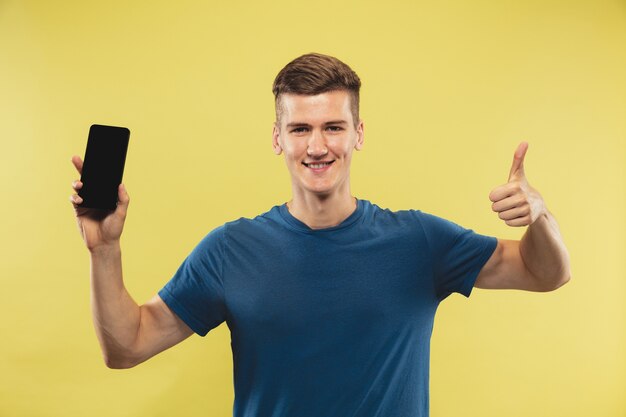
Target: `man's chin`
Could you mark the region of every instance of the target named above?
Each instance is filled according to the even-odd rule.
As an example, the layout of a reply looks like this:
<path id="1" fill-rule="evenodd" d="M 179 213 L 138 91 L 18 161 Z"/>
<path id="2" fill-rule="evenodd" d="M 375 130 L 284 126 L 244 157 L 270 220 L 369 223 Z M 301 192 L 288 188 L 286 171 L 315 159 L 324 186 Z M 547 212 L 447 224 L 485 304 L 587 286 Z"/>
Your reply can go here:
<path id="1" fill-rule="evenodd" d="M 304 188 L 307 193 L 313 194 L 320 197 L 324 196 L 328 196 L 332 195 L 335 190 L 333 187 L 325 186 L 305 186 Z"/>
<path id="2" fill-rule="evenodd" d="M 328 188 L 309 188 L 311 189 L 307 189 L 307 192 L 320 196 L 326 196 L 331 195 L 333 190 Z"/>
<path id="3" fill-rule="evenodd" d="M 336 194 L 339 190 L 340 186 L 329 178 L 324 180 L 319 179 L 318 181 L 309 181 L 302 179 L 296 183 L 296 187 L 299 189 L 301 193 L 306 194 L 314 195 L 320 197 L 327 197 Z"/>

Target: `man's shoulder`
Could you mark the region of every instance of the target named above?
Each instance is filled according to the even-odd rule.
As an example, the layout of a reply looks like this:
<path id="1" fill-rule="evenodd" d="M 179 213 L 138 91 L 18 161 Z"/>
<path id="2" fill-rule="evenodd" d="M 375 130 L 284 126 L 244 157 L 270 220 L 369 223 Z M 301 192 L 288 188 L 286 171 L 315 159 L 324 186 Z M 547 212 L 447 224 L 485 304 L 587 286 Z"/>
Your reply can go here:
<path id="1" fill-rule="evenodd" d="M 377 204 L 367 201 L 366 204 L 370 206 L 373 220 L 378 221 L 406 222 L 410 222 L 414 223 L 419 221 L 424 213 L 418 209 L 401 209 L 383 208 Z"/>
<path id="2" fill-rule="evenodd" d="M 275 228 L 277 205 L 269 210 L 253 217 L 247 217 L 243 216 L 226 222 L 212 228 L 206 233 L 198 245 L 201 250 L 209 250 L 217 246 L 221 247 L 228 245 L 227 241 L 238 240 L 242 237 L 247 237 L 258 236 L 268 232 Z"/>
<path id="3" fill-rule="evenodd" d="M 401 209 L 382 208 L 376 204 L 368 202 L 371 206 L 375 215 L 382 216 L 403 221 L 426 223 L 437 223 L 442 222 L 447 223 L 452 221 L 445 218 L 420 209 L 409 208 Z"/>
<path id="4" fill-rule="evenodd" d="M 227 228 L 231 229 L 239 227 L 250 227 L 266 225 L 270 222 L 275 221 L 278 216 L 279 207 L 280 206 L 276 205 L 266 211 L 254 216 L 242 216 L 238 218 L 225 222 L 223 226 Z"/>
<path id="5" fill-rule="evenodd" d="M 439 238 L 442 233 L 457 232 L 464 229 L 456 222 L 420 209 L 398 209 L 382 208 L 375 204 L 369 203 L 371 205 L 372 219 L 372 224 L 376 226 L 379 225 L 386 228 L 394 228 L 402 229 L 410 233 L 418 231 L 434 238 Z"/>
<path id="6" fill-rule="evenodd" d="M 243 216 L 226 222 L 222 225 L 213 230 L 229 237 L 245 234 L 246 235 L 256 233 L 260 233 L 265 230 L 267 231 L 276 229 L 280 223 L 279 205 L 276 205 L 266 211 L 254 216 Z"/>

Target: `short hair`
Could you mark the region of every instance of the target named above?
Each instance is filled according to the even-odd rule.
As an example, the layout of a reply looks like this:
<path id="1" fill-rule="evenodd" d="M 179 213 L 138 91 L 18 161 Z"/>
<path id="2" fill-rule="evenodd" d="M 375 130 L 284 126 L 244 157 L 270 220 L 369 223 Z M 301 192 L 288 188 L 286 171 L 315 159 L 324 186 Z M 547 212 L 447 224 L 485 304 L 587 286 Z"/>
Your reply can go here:
<path id="1" fill-rule="evenodd" d="M 315 95 L 331 91 L 343 90 L 349 93 L 351 101 L 351 111 L 355 128 L 358 124 L 359 118 L 359 93 L 361 82 L 357 74 L 347 65 L 335 57 L 317 53 L 310 53 L 301 56 L 291 61 L 279 72 L 274 81 L 272 90 L 275 97 L 276 120 L 280 123 L 281 117 L 284 110 L 281 100 L 281 95 L 287 93 L 306 95 Z"/>

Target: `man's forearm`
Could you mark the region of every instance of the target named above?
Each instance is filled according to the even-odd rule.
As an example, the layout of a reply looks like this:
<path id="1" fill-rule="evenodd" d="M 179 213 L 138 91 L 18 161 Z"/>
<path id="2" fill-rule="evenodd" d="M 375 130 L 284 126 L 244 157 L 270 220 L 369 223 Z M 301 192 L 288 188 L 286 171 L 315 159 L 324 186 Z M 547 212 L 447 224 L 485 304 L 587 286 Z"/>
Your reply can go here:
<path id="1" fill-rule="evenodd" d="M 555 219 L 547 209 L 544 213 L 537 218 L 527 229 L 520 243 L 520 253 L 527 268 L 539 282 L 541 287 L 550 290 L 558 288 L 569 280 L 570 276 L 570 266 L 569 255 L 560 233 L 558 225 Z"/>
<path id="2" fill-rule="evenodd" d="M 128 359 L 128 354 L 136 341 L 140 320 L 140 308 L 127 292 L 123 283 L 121 257 L 121 251 L 119 242 L 114 245 L 99 248 L 91 251 L 91 301 L 94 326 L 101 346 L 105 362 L 110 367 L 125 367 L 132 366 Z"/>

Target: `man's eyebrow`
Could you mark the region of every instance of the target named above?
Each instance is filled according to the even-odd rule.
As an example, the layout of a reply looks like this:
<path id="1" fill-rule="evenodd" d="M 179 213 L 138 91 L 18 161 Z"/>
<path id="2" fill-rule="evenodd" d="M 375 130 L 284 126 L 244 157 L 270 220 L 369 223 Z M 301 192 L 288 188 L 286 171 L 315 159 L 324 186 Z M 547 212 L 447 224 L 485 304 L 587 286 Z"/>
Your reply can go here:
<path id="1" fill-rule="evenodd" d="M 291 122 L 293 123 L 289 123 L 285 126 L 288 128 L 293 127 L 310 127 L 310 124 L 301 122 Z M 324 123 L 324 125 L 327 125 L 348 124 L 347 121 L 343 120 L 332 120 L 334 121 L 329 121 Z"/>
<path id="2" fill-rule="evenodd" d="M 304 126 L 306 127 L 310 126 L 310 125 L 306 123 L 292 122 L 293 123 L 289 123 L 285 126 L 289 128 L 290 127 Z"/>

